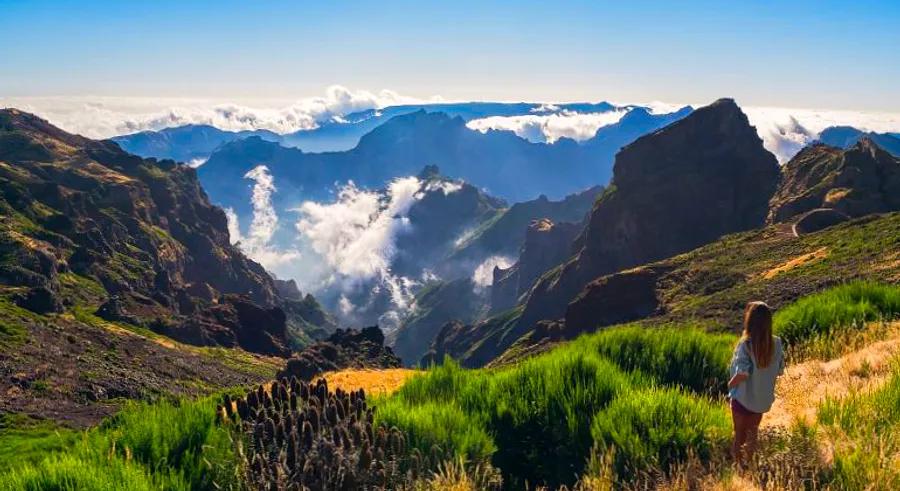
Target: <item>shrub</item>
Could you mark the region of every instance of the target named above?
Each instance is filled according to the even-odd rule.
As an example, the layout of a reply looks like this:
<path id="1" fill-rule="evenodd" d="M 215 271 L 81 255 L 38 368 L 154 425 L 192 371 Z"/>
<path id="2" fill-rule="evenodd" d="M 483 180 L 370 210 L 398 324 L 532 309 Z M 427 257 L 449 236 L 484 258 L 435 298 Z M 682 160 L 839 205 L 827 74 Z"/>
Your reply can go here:
<path id="1" fill-rule="evenodd" d="M 864 328 L 866 323 L 881 320 L 890 320 L 900 316 L 900 287 L 869 282 L 853 282 L 826 290 L 800 299 L 778 310 L 774 318 L 774 330 L 791 348 L 820 339 L 827 339 L 843 331 Z"/>
<path id="2" fill-rule="evenodd" d="M 179 403 L 130 403 L 115 417 L 96 428 L 85 432 L 74 444 L 36 462 L 13 467 L 0 476 L 0 489 L 111 489 L 216 489 L 236 486 L 237 478 L 236 468 L 237 462 L 233 454 L 228 431 L 218 426 L 215 420 L 215 398 L 206 398 L 195 401 L 183 401 Z"/>
<path id="3" fill-rule="evenodd" d="M 719 395 L 726 392 L 729 375 L 729 363 L 737 338 L 730 334 L 710 334 L 691 326 L 669 326 L 662 328 L 651 328 L 635 325 L 607 329 L 593 335 L 581 338 L 575 342 L 585 345 L 583 349 L 591 350 L 612 361 L 626 371 L 640 371 L 650 376 L 660 384 L 677 385 L 701 394 Z"/>
<path id="4" fill-rule="evenodd" d="M 665 470 L 693 455 L 705 461 L 711 456 L 716 448 L 724 446 L 730 436 L 730 421 L 722 405 L 687 394 L 680 389 L 662 388 L 650 388 L 623 394 L 596 415 L 590 430 L 596 444 L 595 451 L 599 453 L 614 452 L 614 469 L 619 476 L 652 468 Z"/>

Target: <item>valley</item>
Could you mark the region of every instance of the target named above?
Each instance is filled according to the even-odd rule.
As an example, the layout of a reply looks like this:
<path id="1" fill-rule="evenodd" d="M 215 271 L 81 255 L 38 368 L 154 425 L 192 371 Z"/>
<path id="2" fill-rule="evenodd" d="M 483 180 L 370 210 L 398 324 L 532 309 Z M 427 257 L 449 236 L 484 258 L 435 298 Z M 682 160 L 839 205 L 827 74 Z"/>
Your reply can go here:
<path id="1" fill-rule="evenodd" d="M 0 111 L 0 374 L 0 455 L 16 461 L 0 466 L 0 489 L 494 489 L 635 489 L 705 483 L 692 489 L 791 489 L 805 482 L 818 489 L 890 489 L 898 480 L 897 320 L 900 316 L 900 161 L 872 135 L 851 133 L 835 147 L 815 142 L 781 165 L 734 100 L 722 99 L 636 130 L 630 123 L 653 115 L 635 108 L 587 142 L 530 143 L 517 136 L 467 130 L 462 117 L 417 110 L 386 119 L 348 150 L 312 154 L 252 135 L 217 135 L 209 161 L 199 167 L 125 152 L 118 144 L 70 134 L 33 115 L 15 109 Z M 787 345 L 788 366 L 777 387 L 777 402 L 764 420 L 756 474 L 743 474 L 726 465 L 732 425 L 726 400 L 729 366 L 747 299 L 765 299 L 775 310 L 774 331 Z M 548 189 L 538 196 L 520 186 L 514 194 L 493 186 L 487 164 L 499 152 L 559 151 L 556 144 L 589 154 L 582 173 L 553 170 L 580 187 L 553 184 L 545 160 L 517 160 L 516 178 Z M 296 187 L 323 190 L 340 179 L 348 180 L 331 199 L 296 192 Z M 198 140 L 168 140 L 166 152 L 189 157 Z M 615 159 L 595 148 L 606 129 Z M 509 140 L 507 150 L 485 150 L 494 137 Z M 284 276 L 271 265 L 286 264 L 304 275 Z M 289 210 L 300 214 L 294 225 L 281 220 Z M 573 157 L 543 154 L 553 162 Z M 341 176 L 315 173 L 339 168 Z"/>

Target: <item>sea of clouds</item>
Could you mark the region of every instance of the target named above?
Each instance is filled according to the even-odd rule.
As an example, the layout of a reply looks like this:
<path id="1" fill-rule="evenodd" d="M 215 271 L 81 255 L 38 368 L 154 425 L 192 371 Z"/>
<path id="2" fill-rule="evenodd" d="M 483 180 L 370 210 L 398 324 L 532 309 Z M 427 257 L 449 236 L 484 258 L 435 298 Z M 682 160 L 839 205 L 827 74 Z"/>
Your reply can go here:
<path id="1" fill-rule="evenodd" d="M 0 97 L 0 107 L 13 107 L 39 115 L 65 130 L 92 138 L 105 138 L 147 130 L 157 130 L 189 124 L 204 124 L 231 131 L 263 129 L 282 134 L 317 128 L 323 122 L 337 120 L 350 113 L 395 105 L 442 101 L 439 97 L 421 99 L 402 95 L 390 90 L 375 92 L 364 90 L 352 90 L 339 85 L 327 87 L 324 95 L 299 99 L 294 101 L 272 100 L 255 100 L 245 104 L 206 99 L 186 98 L 164 98 L 88 96 L 66 97 Z"/>

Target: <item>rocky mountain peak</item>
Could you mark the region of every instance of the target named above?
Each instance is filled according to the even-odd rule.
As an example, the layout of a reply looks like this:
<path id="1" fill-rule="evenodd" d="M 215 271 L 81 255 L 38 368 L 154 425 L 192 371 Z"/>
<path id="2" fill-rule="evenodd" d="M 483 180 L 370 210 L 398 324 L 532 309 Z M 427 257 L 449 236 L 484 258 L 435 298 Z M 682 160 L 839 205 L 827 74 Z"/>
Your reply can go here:
<path id="1" fill-rule="evenodd" d="M 684 252 L 712 241 L 725 234 L 761 226 L 765 221 L 769 201 L 779 180 L 779 166 L 774 156 L 763 148 L 762 142 L 746 116 L 732 99 L 720 99 L 681 119 L 626 146 L 617 155 L 611 184 L 595 205 L 588 224 L 576 243 L 581 249 L 562 267 L 540 281 L 530 295 L 521 322 L 530 325 L 542 319 L 556 319 L 563 314 L 566 304 L 590 281 L 597 277 Z"/>
<path id="2" fill-rule="evenodd" d="M 814 144 L 802 150 L 783 167 L 781 183 L 771 201 L 768 222 L 773 223 L 793 220 L 812 210 L 829 209 L 841 215 L 856 217 L 871 213 L 892 211 L 900 209 L 900 160 L 886 151 L 871 138 L 863 136 L 846 150 L 823 144 Z"/>

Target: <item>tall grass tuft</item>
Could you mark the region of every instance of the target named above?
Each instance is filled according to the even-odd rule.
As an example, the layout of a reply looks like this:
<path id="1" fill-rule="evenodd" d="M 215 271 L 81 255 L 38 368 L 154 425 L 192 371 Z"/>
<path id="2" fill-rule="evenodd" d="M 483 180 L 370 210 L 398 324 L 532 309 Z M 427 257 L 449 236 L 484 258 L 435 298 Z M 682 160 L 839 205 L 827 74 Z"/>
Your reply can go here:
<path id="1" fill-rule="evenodd" d="M 661 328 L 649 328 L 638 325 L 632 325 L 608 329 L 593 335 L 580 338 L 575 342 L 576 349 L 583 349 L 593 351 L 612 361 L 625 371 L 640 371 L 648 375 L 660 384 L 681 386 L 696 393 L 714 395 L 726 393 L 729 361 L 737 338 L 731 334 L 711 334 L 692 326 L 669 326 Z"/>
<path id="2" fill-rule="evenodd" d="M 900 286 L 887 285 L 870 282 L 859 281 L 835 287 L 803 298 L 778 310 L 774 318 L 774 331 L 792 348 L 798 348 L 805 344 L 828 342 L 829 338 L 839 337 L 843 332 L 863 329 L 869 322 L 891 320 L 900 317 Z"/>
<path id="3" fill-rule="evenodd" d="M 671 328 L 655 329 L 631 326 L 612 329 L 586 336 L 543 355 L 526 360 L 514 366 L 491 370 L 464 370 L 450 359 L 423 375 L 412 378 L 376 411 L 377 417 L 414 435 L 420 446 L 438 445 L 463 458 L 478 458 L 479 452 L 503 472 L 505 485 L 510 488 L 540 485 L 553 487 L 572 484 L 583 472 L 595 440 L 592 430 L 593 419 L 612 402 L 630 400 L 633 390 L 664 384 L 685 387 L 694 393 L 674 389 L 664 394 L 676 398 L 677 409 L 685 411 L 678 435 L 693 431 L 698 439 L 709 435 L 710 419 L 692 418 L 701 408 L 712 410 L 712 420 L 724 413 L 711 402 L 695 393 L 721 393 L 727 381 L 727 365 L 736 338 L 732 335 L 712 335 L 693 328 Z M 463 425 L 459 432 L 432 429 L 434 418 L 438 418 L 452 428 Z M 649 425 L 655 421 L 639 419 L 621 423 Z M 492 436 L 493 446 L 483 445 L 481 435 Z M 661 419 L 654 422 L 666 426 L 670 421 Z M 706 448 L 698 443 L 689 448 Z"/>
<path id="4" fill-rule="evenodd" d="M 820 424 L 832 433 L 833 441 L 838 442 L 834 450 L 833 471 L 834 485 L 840 489 L 852 490 L 875 489 L 900 489 L 900 358 L 897 358 L 887 383 L 877 389 L 867 392 L 856 393 L 842 399 L 827 398 L 819 408 L 818 419 Z"/>
<path id="5" fill-rule="evenodd" d="M 201 400 L 176 403 L 163 402 L 154 404 L 130 403 L 115 417 L 96 428 L 85 432 L 73 445 L 39 461 L 12 467 L 0 476 L 0 490 L 42 489 L 87 489 L 108 490 L 131 489 L 216 489 L 238 486 L 238 475 L 229 432 L 216 424 L 216 398 L 206 398 Z"/>
<path id="6" fill-rule="evenodd" d="M 691 396 L 680 389 L 664 388 L 650 388 L 627 393 L 619 397 L 608 407 L 597 414 L 590 430 L 596 445 L 595 451 L 600 453 L 613 452 L 613 465 L 616 475 L 621 477 L 653 468 L 668 472 L 671 466 L 684 461 L 690 456 L 695 456 L 705 462 L 717 451 L 724 447 L 730 435 L 730 420 L 722 405 L 706 399 Z"/>

